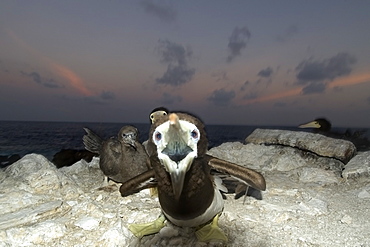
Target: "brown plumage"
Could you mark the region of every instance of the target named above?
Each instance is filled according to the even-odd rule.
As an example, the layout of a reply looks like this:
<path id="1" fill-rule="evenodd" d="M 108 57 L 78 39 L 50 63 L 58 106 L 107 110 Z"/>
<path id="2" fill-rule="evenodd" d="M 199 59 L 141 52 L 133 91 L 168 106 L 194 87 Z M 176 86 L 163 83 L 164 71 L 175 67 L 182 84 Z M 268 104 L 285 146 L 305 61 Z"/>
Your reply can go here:
<path id="1" fill-rule="evenodd" d="M 133 126 L 128 125 L 121 128 L 117 137 L 113 137 L 103 141 L 102 139 L 93 132 L 87 128 L 84 128 L 87 134 L 82 138 L 86 149 L 92 152 L 98 153 L 100 157 L 99 165 L 105 176 L 109 177 L 112 181 L 123 183 L 138 175 L 147 171 L 150 167 L 149 158 L 143 146 L 138 140 L 138 130 Z"/>
<path id="2" fill-rule="evenodd" d="M 150 161 L 154 171 L 149 171 L 135 178 L 135 183 L 130 182 L 130 186 L 123 185 L 120 190 L 121 194 L 124 196 L 138 190 L 137 187 L 142 186 L 144 182 L 150 175 L 154 175 L 158 183 L 158 195 L 160 204 L 163 212 L 167 218 L 173 223 L 180 226 L 197 226 L 205 223 L 212 219 L 215 215 L 221 212 L 223 208 L 223 201 L 214 178 L 210 173 L 211 169 L 234 176 L 255 188 L 261 190 L 265 190 L 265 181 L 262 175 L 255 171 L 232 163 L 215 158 L 206 154 L 207 150 L 208 142 L 204 128 L 204 124 L 197 118 L 191 115 L 184 113 L 173 113 L 167 116 L 158 117 L 151 127 L 147 149 L 150 157 Z"/>

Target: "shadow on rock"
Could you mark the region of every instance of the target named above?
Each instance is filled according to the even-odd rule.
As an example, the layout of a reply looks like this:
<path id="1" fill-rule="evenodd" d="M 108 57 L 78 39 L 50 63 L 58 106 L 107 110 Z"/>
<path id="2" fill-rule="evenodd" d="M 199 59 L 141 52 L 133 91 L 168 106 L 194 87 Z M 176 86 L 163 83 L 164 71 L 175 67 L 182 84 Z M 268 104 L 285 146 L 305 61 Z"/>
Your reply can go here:
<path id="1" fill-rule="evenodd" d="M 84 150 L 62 149 L 62 150 L 58 152 L 53 156 L 52 163 L 54 163 L 57 168 L 65 167 L 66 166 L 70 166 L 79 161 L 83 159 L 88 162 L 90 162 L 94 156 L 98 156 L 97 155 L 89 151 L 85 150 Z"/>

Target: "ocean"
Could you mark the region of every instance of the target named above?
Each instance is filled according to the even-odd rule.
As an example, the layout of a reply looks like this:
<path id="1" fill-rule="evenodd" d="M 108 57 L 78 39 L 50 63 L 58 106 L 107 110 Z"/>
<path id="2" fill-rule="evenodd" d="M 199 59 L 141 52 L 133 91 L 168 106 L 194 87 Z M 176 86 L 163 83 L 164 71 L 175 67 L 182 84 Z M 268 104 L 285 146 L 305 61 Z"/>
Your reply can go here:
<path id="1" fill-rule="evenodd" d="M 148 139 L 150 124 L 137 123 L 110 123 L 56 122 L 38 122 L 16 121 L 0 121 L 0 155 L 6 156 L 16 154 L 23 156 L 26 154 L 33 153 L 41 154 L 50 160 L 52 160 L 54 154 L 63 149 L 74 149 L 79 150 L 84 149 L 82 138 L 85 133 L 83 127 L 89 128 L 104 138 L 108 138 L 112 136 L 116 136 L 121 127 L 128 124 L 133 125 L 138 128 L 140 141 L 142 142 Z M 284 126 L 252 126 L 230 125 L 206 125 L 206 130 L 209 142 L 209 148 L 219 145 L 225 142 L 244 142 L 245 138 L 257 128 L 282 129 L 286 130 L 307 131 L 311 131 L 294 127 Z M 338 128 L 335 130 L 344 132 L 347 128 Z M 369 129 L 364 129 L 368 131 L 364 134 L 369 137 Z"/>

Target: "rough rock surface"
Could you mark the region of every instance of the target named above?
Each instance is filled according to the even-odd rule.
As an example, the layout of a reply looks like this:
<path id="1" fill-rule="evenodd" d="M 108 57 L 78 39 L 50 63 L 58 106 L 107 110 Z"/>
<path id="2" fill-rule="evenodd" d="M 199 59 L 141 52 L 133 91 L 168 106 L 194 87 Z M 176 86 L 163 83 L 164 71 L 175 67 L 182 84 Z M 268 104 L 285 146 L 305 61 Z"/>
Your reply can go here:
<path id="1" fill-rule="evenodd" d="M 241 165 L 254 168 L 264 174 L 267 184 L 267 190 L 262 193 L 262 201 L 249 196 L 243 205 L 243 199 L 234 200 L 232 194 L 227 196 L 224 211 L 218 223 L 229 237 L 228 246 L 370 246 L 370 220 L 370 181 L 369 174 L 363 173 L 355 178 L 348 176 L 347 180 L 340 177 L 340 170 L 343 165 L 339 160 L 315 156 L 310 153 L 303 154 L 289 147 L 234 143 L 226 143 L 210 150 L 210 154 Z M 196 241 L 193 228 L 180 228 L 169 224 L 157 234 L 145 237 L 139 240 L 131 234 L 127 227 L 131 223 L 144 223 L 156 219 L 160 213 L 158 199 L 150 195 L 148 190 L 123 198 L 119 194 L 117 185 L 112 184 L 110 189 L 101 189 L 104 177 L 98 167 L 98 158 L 94 158 L 89 164 L 83 160 L 71 166 L 58 169 L 42 155 L 30 154 L 8 167 L 0 170 L 0 246 L 219 246 L 220 243 L 203 243 Z"/>
<path id="2" fill-rule="evenodd" d="M 270 144 L 288 146 L 302 150 L 309 151 L 314 153 L 320 156 L 326 157 L 330 157 L 341 160 L 342 162 L 346 163 L 355 155 L 356 151 L 356 147 L 352 142 L 340 139 L 336 139 L 328 137 L 318 134 L 303 132 L 269 129 L 256 129 L 244 140 L 249 143 L 272 145 Z"/>
<path id="3" fill-rule="evenodd" d="M 347 179 L 350 178 L 355 178 L 363 176 L 370 176 L 370 151 L 366 151 L 368 152 L 362 152 L 358 154 L 351 160 L 346 165 L 342 175 L 343 175 L 343 177 Z"/>

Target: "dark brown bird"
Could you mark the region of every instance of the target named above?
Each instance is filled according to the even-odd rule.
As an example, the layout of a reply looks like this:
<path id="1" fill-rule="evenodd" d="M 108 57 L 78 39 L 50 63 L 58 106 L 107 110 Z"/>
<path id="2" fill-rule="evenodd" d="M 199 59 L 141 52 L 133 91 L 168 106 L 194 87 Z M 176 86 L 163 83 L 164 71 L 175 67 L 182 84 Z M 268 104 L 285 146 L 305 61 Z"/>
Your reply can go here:
<path id="1" fill-rule="evenodd" d="M 158 107 L 154 109 L 153 109 L 149 116 L 151 124 L 155 123 L 160 117 L 168 115 L 169 112 L 167 108 L 163 107 Z"/>
<path id="2" fill-rule="evenodd" d="M 133 126 L 125 126 L 120 129 L 117 137 L 112 137 L 103 141 L 103 139 L 89 129 L 88 128 L 84 128 L 87 134 L 82 138 L 86 149 L 92 152 L 97 153 L 100 155 L 99 165 L 105 176 L 116 182 L 123 183 L 136 176 L 147 171 L 150 167 L 149 158 L 143 146 L 138 140 L 138 130 Z"/>
<path id="3" fill-rule="evenodd" d="M 330 121 L 325 118 L 317 118 L 316 120 L 297 126 L 300 128 L 311 128 L 316 133 L 324 135 L 328 137 L 350 141 L 356 146 L 357 151 L 368 151 L 370 148 L 370 142 L 366 136 L 364 136 L 364 135 L 366 131 L 362 130 L 353 132 L 349 129 L 342 133 L 337 131 L 333 131 L 332 128 Z"/>
<path id="4" fill-rule="evenodd" d="M 198 230 L 195 235 L 202 241 L 208 241 L 212 239 L 227 240 L 226 236 L 217 225 L 218 216 L 222 212 L 224 203 L 220 191 L 221 187 L 221 180 L 211 176 L 211 169 L 233 176 L 254 188 L 265 191 L 266 186 L 264 178 L 261 174 L 253 170 L 207 155 L 208 143 L 203 123 L 197 118 L 191 115 L 183 113 L 171 113 L 170 115 L 160 117 L 152 124 L 149 137 L 148 150 L 153 169 L 129 181 L 120 188 L 120 192 L 124 196 L 140 190 L 147 180 L 154 176 L 158 183 L 158 196 L 164 217 L 160 217 L 156 223 L 148 230 L 148 224 L 129 226 L 136 236 L 140 236 L 158 232 L 160 228 L 155 229 L 155 224 L 163 226 L 163 220 L 167 219 L 177 226 L 196 227 L 203 225 L 213 220 L 212 224 Z"/>

